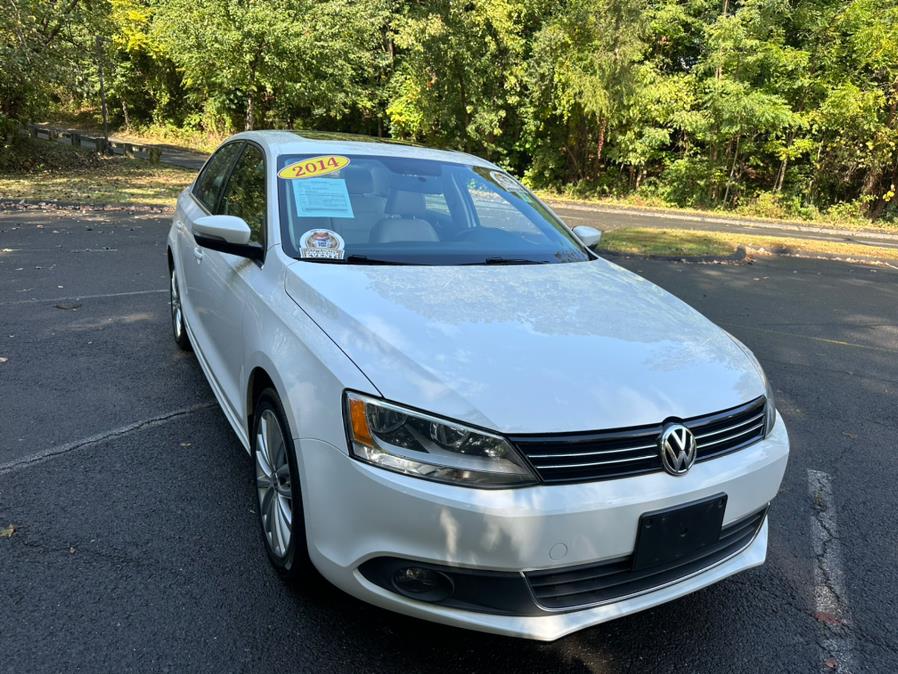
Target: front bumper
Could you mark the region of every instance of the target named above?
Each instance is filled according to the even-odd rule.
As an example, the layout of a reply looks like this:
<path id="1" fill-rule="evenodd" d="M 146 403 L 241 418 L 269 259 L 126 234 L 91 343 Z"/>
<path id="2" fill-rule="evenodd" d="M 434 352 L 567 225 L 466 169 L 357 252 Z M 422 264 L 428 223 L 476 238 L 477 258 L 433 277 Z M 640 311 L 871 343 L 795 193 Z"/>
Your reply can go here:
<path id="1" fill-rule="evenodd" d="M 353 460 L 342 449 L 313 439 L 297 440 L 310 552 L 313 562 L 326 578 L 352 595 L 379 606 L 424 619 L 511 636 L 552 640 L 577 630 L 672 600 L 765 561 L 768 530 L 766 520 L 747 548 L 686 578 L 628 597 L 576 610 L 529 615 L 510 615 L 470 610 L 410 599 L 370 582 L 358 568 L 374 558 L 392 557 L 466 569 L 517 574 L 525 571 L 567 568 L 625 557 L 633 552 L 640 514 L 698 500 L 722 492 L 728 495 L 724 527 L 757 512 L 775 497 L 783 476 L 789 453 L 788 434 L 779 417 L 770 437 L 749 447 L 720 458 L 696 464 L 685 476 L 674 477 L 662 472 L 602 482 L 489 491 L 444 485 L 396 474 Z"/>

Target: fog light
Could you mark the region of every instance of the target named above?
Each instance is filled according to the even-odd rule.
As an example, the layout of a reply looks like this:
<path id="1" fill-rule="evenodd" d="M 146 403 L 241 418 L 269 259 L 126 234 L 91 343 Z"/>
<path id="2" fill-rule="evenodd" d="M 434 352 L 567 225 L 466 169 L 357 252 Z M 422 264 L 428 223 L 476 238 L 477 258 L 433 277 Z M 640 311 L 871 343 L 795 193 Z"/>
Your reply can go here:
<path id="1" fill-rule="evenodd" d="M 436 602 L 444 600 L 452 595 L 453 587 L 451 579 L 444 573 L 427 568 L 410 566 L 401 568 L 393 574 L 393 584 L 398 592 L 410 598 L 426 601 Z"/>

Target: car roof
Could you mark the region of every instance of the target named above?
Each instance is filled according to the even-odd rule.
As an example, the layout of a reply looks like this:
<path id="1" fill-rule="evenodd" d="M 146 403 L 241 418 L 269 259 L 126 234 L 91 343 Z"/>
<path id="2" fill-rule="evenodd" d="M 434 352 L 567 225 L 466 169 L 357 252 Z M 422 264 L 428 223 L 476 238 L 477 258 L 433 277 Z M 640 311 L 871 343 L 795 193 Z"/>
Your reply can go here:
<path id="1" fill-rule="evenodd" d="M 313 131 L 292 131 L 263 130 L 243 132 L 233 136 L 227 140 L 251 140 L 262 146 L 271 156 L 305 154 L 339 153 L 343 154 L 417 158 L 493 168 L 499 168 L 490 162 L 470 154 L 462 152 L 429 148 L 402 141 L 345 133 Z"/>

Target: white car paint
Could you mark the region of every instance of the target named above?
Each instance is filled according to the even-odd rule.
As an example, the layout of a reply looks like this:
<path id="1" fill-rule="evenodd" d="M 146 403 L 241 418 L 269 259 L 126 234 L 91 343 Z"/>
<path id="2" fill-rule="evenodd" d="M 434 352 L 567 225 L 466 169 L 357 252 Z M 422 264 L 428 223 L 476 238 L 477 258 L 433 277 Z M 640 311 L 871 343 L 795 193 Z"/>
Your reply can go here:
<path id="1" fill-rule="evenodd" d="M 187 188 L 180 196 L 167 244 L 182 287 L 181 300 L 190 339 L 210 386 L 243 445 L 249 449 L 253 377 L 264 371 L 277 390 L 295 440 L 310 556 L 323 575 L 343 590 L 379 606 L 438 622 L 509 635 L 551 640 L 575 630 L 668 601 L 765 561 L 768 528 L 766 523 L 750 545 L 735 556 L 700 573 L 631 598 L 571 612 L 521 617 L 474 612 L 408 599 L 365 580 L 357 567 L 370 558 L 386 555 L 474 569 L 517 572 L 603 561 L 632 553 L 640 514 L 726 492 L 725 525 L 762 508 L 774 498 L 786 467 L 790 443 L 781 418 L 768 437 L 740 451 L 697 464 L 682 478 L 661 472 L 598 482 L 489 490 L 436 483 L 384 470 L 350 458 L 341 404 L 345 390 L 357 391 L 501 433 L 550 433 L 628 427 L 712 413 L 765 395 L 765 380 L 756 361 L 726 333 L 667 292 L 605 260 L 530 266 L 365 266 L 309 263 L 288 257 L 281 246 L 275 163 L 280 154 L 364 154 L 429 158 L 499 169 L 470 155 L 389 144 L 305 139 L 289 132 L 250 132 L 231 139 L 252 141 L 264 151 L 267 165 L 267 248 L 264 264 L 196 246 L 191 224 L 208 214 Z"/>

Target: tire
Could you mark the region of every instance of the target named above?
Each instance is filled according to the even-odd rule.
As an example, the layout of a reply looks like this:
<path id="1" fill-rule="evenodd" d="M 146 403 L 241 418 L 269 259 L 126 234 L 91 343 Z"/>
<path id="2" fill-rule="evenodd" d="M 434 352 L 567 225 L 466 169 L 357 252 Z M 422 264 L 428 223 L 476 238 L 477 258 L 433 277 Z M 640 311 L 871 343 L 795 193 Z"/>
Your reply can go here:
<path id="1" fill-rule="evenodd" d="M 256 504 L 262 537 L 271 563 L 284 579 L 295 581 L 309 574 L 312 569 L 308 551 L 299 477 L 292 435 L 280 401 L 275 391 L 269 388 L 261 393 L 254 404 L 253 425 L 251 443 L 256 492 Z"/>
<path id="2" fill-rule="evenodd" d="M 176 270 L 173 265 L 170 269 L 170 309 L 172 324 L 172 330 L 174 339 L 179 348 L 185 351 L 190 351 L 191 347 L 185 324 L 181 302 L 181 294 L 179 281 Z"/>

